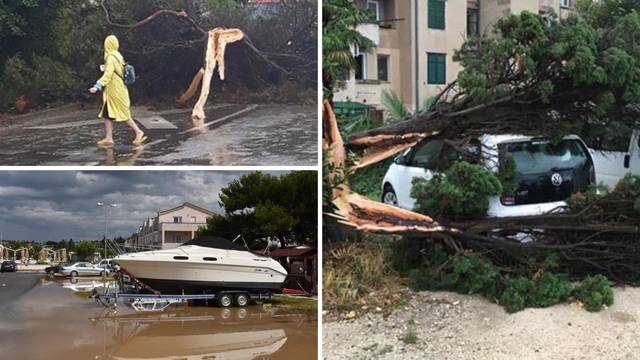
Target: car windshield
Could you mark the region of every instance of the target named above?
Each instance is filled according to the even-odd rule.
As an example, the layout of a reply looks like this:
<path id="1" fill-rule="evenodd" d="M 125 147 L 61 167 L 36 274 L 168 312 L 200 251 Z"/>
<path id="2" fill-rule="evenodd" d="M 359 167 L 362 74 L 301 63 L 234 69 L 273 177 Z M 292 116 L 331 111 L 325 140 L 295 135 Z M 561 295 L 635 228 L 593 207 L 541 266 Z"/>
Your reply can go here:
<path id="1" fill-rule="evenodd" d="M 556 144 L 546 141 L 537 141 L 533 140 L 529 141 L 500 144 L 500 148 L 502 156 L 509 154 L 513 156 L 516 164 L 518 173 L 526 175 L 544 173 L 569 169 L 575 169 L 584 167 L 588 159 L 584 148 L 578 140 L 563 140 Z"/>

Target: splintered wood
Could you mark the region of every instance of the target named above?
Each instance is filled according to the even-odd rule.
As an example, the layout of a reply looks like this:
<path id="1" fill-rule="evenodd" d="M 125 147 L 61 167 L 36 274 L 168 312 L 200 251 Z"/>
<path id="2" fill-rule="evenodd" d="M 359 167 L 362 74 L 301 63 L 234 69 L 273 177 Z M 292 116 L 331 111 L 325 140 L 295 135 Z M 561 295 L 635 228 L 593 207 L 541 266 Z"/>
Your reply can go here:
<path id="1" fill-rule="evenodd" d="M 192 112 L 192 119 L 198 121 L 203 121 L 206 117 L 204 113 L 204 107 L 207 101 L 210 89 L 211 80 L 217 64 L 218 67 L 218 73 L 221 80 L 225 79 L 225 55 L 226 45 L 243 39 L 244 35 L 242 31 L 238 29 L 215 28 L 208 33 L 206 56 L 204 69 L 200 69 L 195 76 L 186 92 L 181 96 L 179 101 L 184 102 L 188 101 L 194 94 L 200 81 L 202 81 L 202 84 L 200 96 Z"/>
<path id="2" fill-rule="evenodd" d="M 332 202 L 336 208 L 335 213 L 329 215 L 338 219 L 339 222 L 365 232 L 396 233 L 417 233 L 455 231 L 440 225 L 428 216 L 367 199 L 360 195 L 351 191 L 348 185 L 343 183 L 332 188 Z M 346 153 L 335 115 L 328 101 L 324 101 L 323 112 L 323 149 L 328 155 L 327 163 L 333 167 L 333 172 L 327 175 L 331 183 L 344 176 L 345 172 L 344 168 L 346 159 Z"/>

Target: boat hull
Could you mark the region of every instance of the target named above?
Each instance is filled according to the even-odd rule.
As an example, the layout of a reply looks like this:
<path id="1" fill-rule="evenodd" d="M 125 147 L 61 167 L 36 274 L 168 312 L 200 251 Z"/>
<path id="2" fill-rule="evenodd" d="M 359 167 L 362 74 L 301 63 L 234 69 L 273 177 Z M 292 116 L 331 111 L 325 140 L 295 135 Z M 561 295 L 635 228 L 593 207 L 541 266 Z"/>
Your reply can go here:
<path id="1" fill-rule="evenodd" d="M 246 266 L 223 259 L 215 263 L 162 261 L 120 258 L 114 260 L 128 273 L 152 289 L 164 294 L 195 294 L 212 293 L 228 290 L 243 290 L 255 292 L 280 292 L 287 275 L 268 267 L 266 263 L 255 261 Z"/>

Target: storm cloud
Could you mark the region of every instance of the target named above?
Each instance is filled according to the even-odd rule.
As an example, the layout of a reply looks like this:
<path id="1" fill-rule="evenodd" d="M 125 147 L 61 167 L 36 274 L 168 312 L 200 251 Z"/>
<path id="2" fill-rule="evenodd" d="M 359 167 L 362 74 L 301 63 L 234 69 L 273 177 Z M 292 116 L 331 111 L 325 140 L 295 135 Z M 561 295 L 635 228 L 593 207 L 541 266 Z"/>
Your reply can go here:
<path id="1" fill-rule="evenodd" d="M 57 241 L 61 239 L 92 240 L 101 238 L 104 231 L 104 209 L 97 206 L 97 202 L 117 204 L 117 208 L 110 208 L 108 237 L 129 237 L 146 218 L 153 216 L 159 211 L 167 209 L 189 202 L 216 212 L 222 211 L 218 203 L 220 189 L 247 172 L 242 171 L 37 171 L 0 171 L 0 232 L 5 240 Z M 287 172 L 264 171 L 274 175 L 281 175 Z"/>

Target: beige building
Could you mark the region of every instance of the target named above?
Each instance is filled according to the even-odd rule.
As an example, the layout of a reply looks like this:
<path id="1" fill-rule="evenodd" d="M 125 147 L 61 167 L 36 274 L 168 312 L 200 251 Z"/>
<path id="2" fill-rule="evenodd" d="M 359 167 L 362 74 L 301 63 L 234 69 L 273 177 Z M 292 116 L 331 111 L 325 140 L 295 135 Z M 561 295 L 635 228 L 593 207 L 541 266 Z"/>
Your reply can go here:
<path id="1" fill-rule="evenodd" d="M 415 109 L 427 99 L 436 95 L 449 83 L 455 80 L 461 68 L 452 58 L 455 50 L 459 48 L 468 36 L 480 34 L 490 35 L 493 26 L 499 18 L 527 10 L 534 13 L 549 14 L 553 12 L 563 18 L 572 11 L 575 0 L 358 0 L 361 6 L 369 9 L 376 15 L 371 23 L 360 25 L 357 30 L 375 43 L 376 47 L 366 52 L 354 49 L 358 65 L 356 70 L 351 72 L 344 88 L 335 93 L 334 101 L 355 101 L 380 107 L 382 92 L 386 89 L 394 91 L 411 109 Z"/>
<path id="2" fill-rule="evenodd" d="M 125 245 L 127 247 L 141 250 L 150 249 L 163 249 L 174 248 L 185 242 L 194 238 L 196 232 L 200 226 L 205 226 L 207 218 L 216 214 L 211 211 L 187 202 L 185 203 L 177 207 L 166 210 L 160 211 L 153 217 L 148 218 L 139 228 L 135 235 L 130 238 Z"/>

